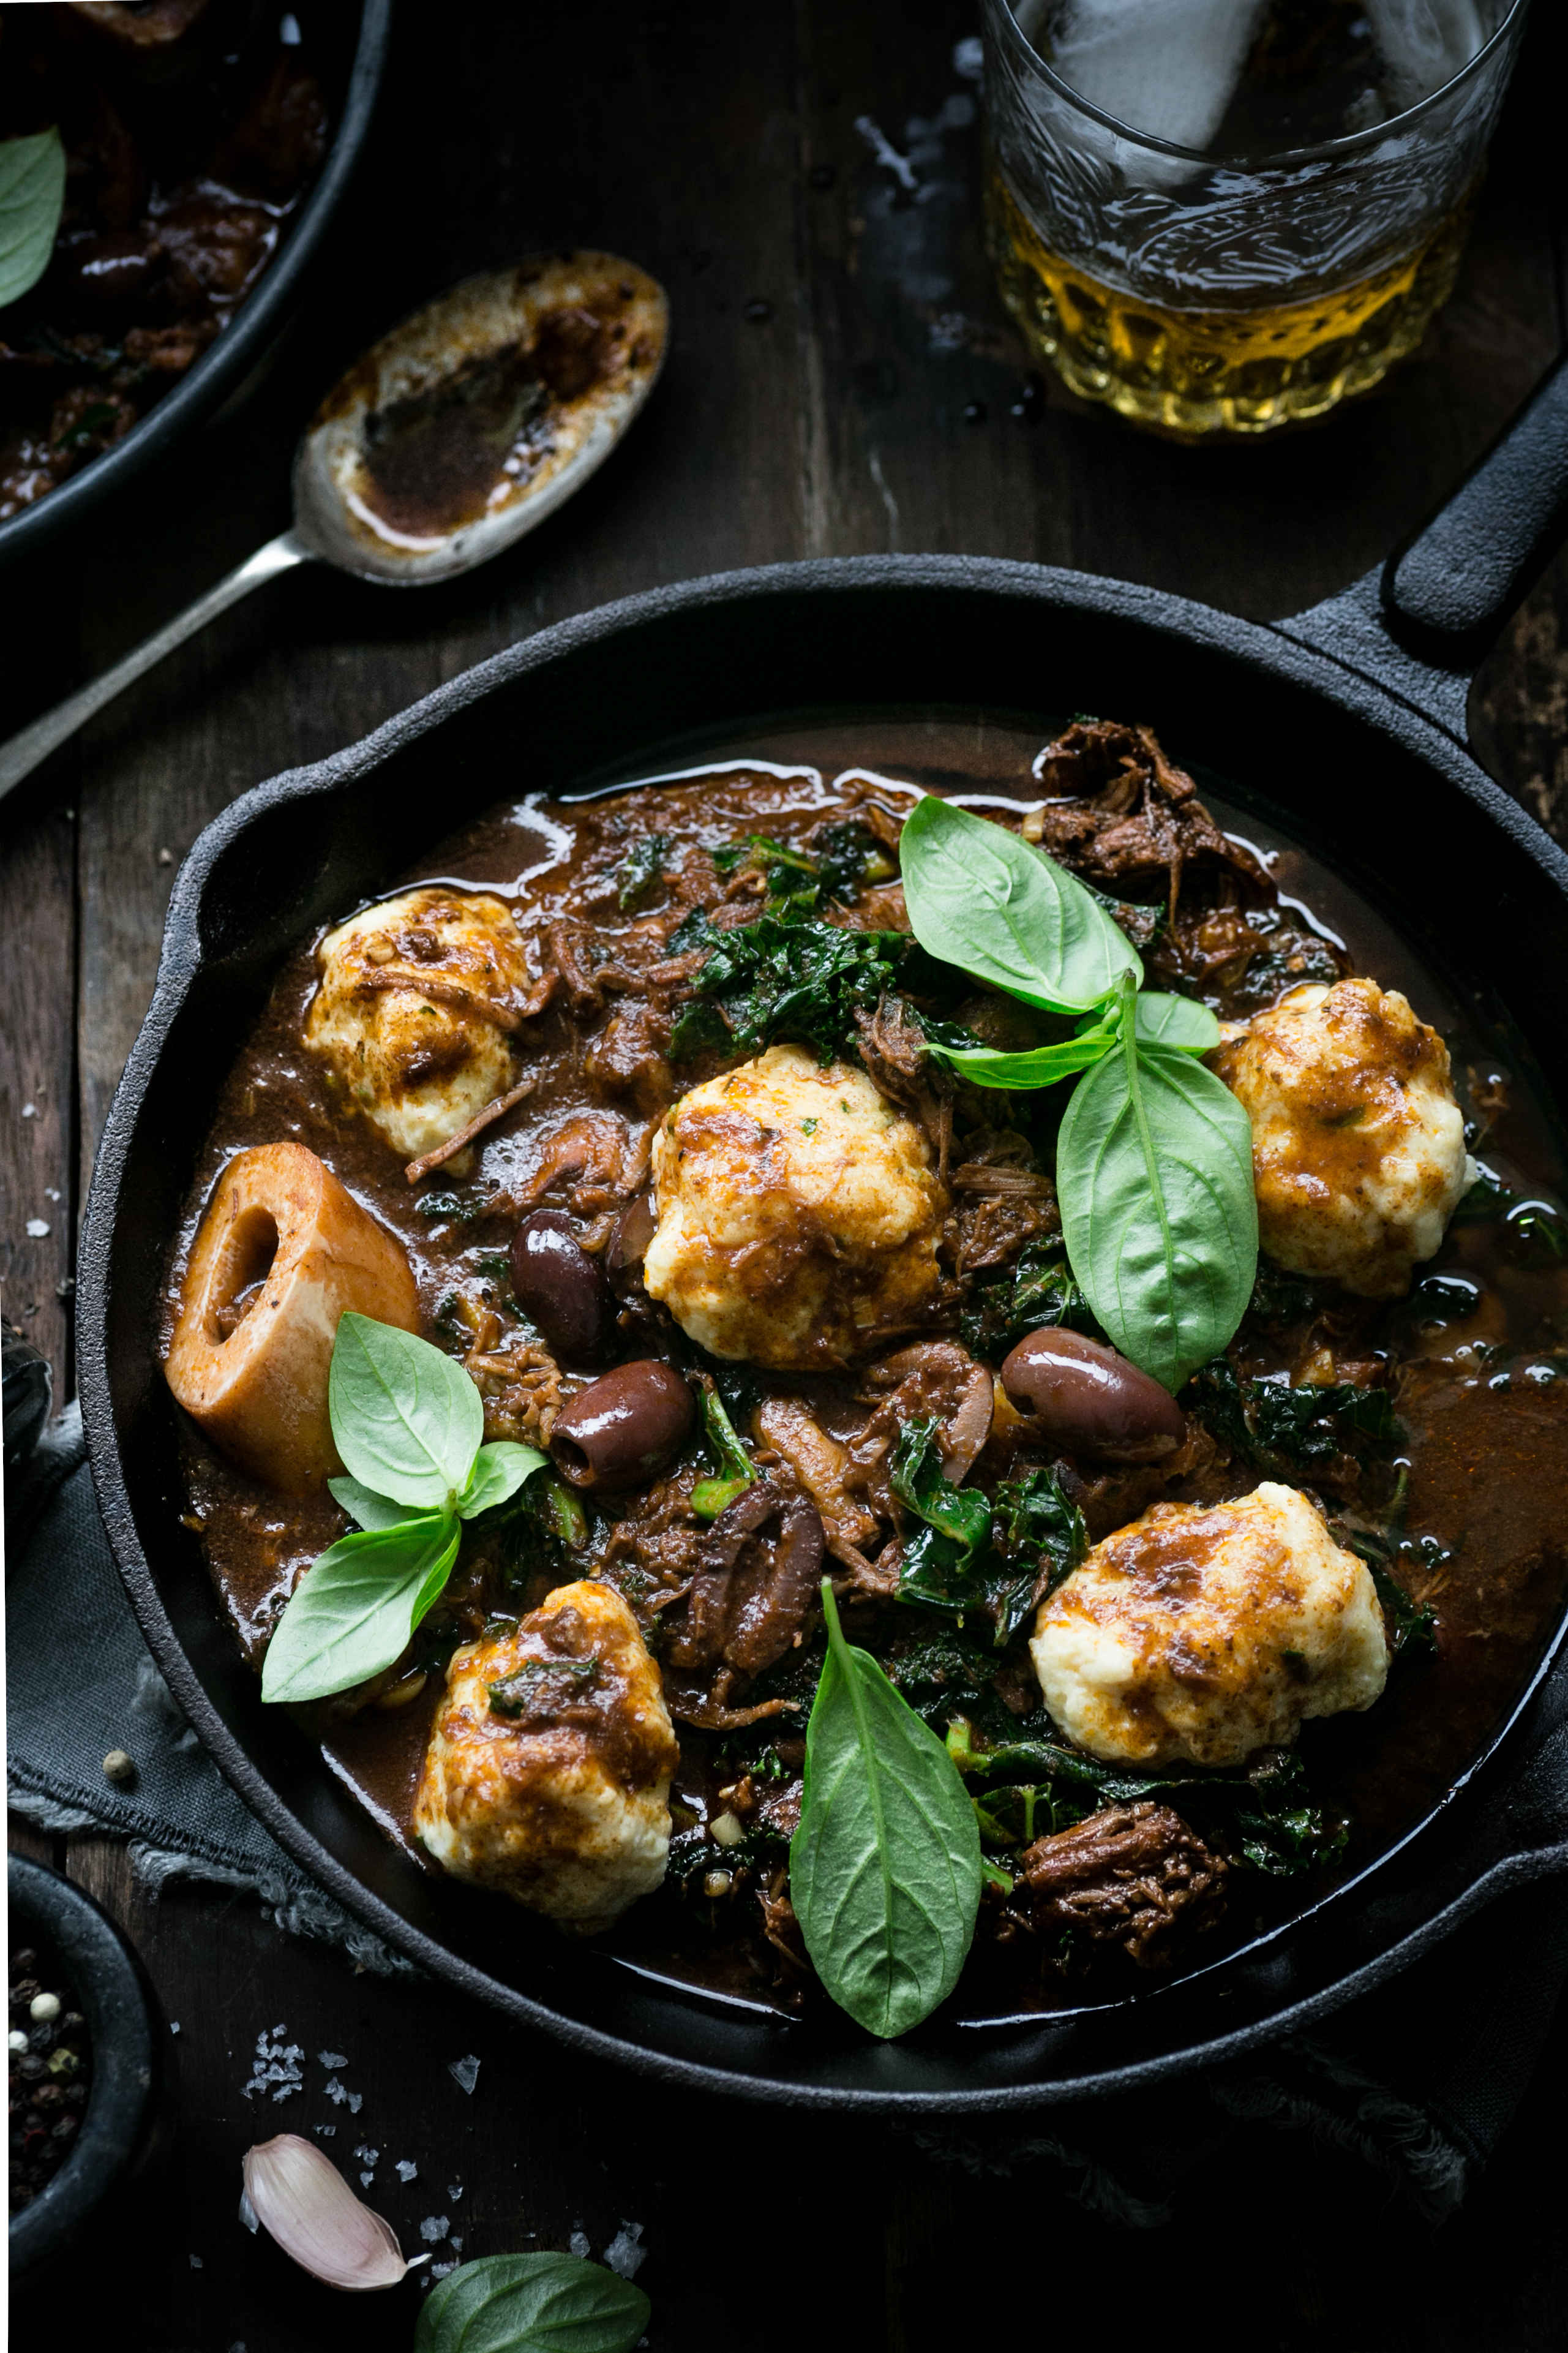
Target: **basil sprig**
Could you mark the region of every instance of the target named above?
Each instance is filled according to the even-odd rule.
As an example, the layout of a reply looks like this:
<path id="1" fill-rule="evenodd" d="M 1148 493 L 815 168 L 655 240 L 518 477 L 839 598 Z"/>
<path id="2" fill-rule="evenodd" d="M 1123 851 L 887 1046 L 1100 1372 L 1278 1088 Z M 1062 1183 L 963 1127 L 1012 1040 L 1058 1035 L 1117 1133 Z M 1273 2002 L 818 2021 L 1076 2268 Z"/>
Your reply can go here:
<path id="1" fill-rule="evenodd" d="M 272 1703 L 315 1701 L 362 1683 L 395 1662 L 445 1587 L 458 1555 L 462 1523 L 508 1500 L 547 1459 L 533 1449 L 504 1441 L 483 1444 L 483 1408 L 474 1381 L 441 1350 L 402 1330 L 349 1312 L 340 1320 L 330 1372 L 329 1406 L 335 1444 L 348 1473 L 328 1482 L 332 1495 L 359 1526 L 321 1554 L 291 1596 L 273 1632 L 263 1667 L 262 1697 Z"/>
<path id="2" fill-rule="evenodd" d="M 917 2026 L 954 1989 L 973 1938 L 981 1887 L 979 1829 L 963 1782 L 943 1744 L 902 1699 L 873 1657 L 847 1643 L 829 1579 L 821 1586 L 829 1647 L 807 1727 L 801 1814 L 790 1848 L 790 1895 L 811 1958 L 830 1997 L 869 2033 L 890 2040 Z"/>
<path id="3" fill-rule="evenodd" d="M 933 795 L 919 801 L 902 830 L 900 858 L 906 902 L 914 934 L 928 953 L 1039 1008 L 1060 1013 L 1085 1013 L 1113 996 L 1124 972 L 1142 981 L 1139 954 L 1095 896 L 1070 873 L 1014 835 Z"/>
<path id="4" fill-rule="evenodd" d="M 1064 1237 L 1073 1276 L 1099 1323 L 1120 1351 L 1173 1391 L 1232 1338 L 1251 1295 L 1257 1263 L 1257 1216 L 1250 1120 L 1241 1102 L 1197 1059 L 1219 1043 L 1219 1026 L 1208 1008 L 1179 997 L 1142 990 L 1142 963 L 1098 897 L 1047 856 L 1004 829 L 934 797 L 923 798 L 905 826 L 901 854 L 905 897 L 915 935 L 928 953 L 1037 1008 L 1079 1017 L 1072 1038 L 1016 1054 L 963 1048 L 945 1028 L 929 1045 L 931 1055 L 973 1085 L 1026 1091 L 1078 1078 L 1059 1134 L 1056 1173 Z"/>
<path id="5" fill-rule="evenodd" d="M 65 152 L 58 127 L 0 142 L 0 307 L 16 301 L 42 277 L 51 259 L 63 206 L 66 174 Z"/>
<path id="6" fill-rule="evenodd" d="M 1257 1272 L 1258 1227 L 1250 1120 L 1245 1107 L 1220 1080 L 1185 1052 L 1140 1043 L 1129 1020 L 1117 1047 L 1075 1090 L 1058 1134 L 1057 1176 L 1063 1231 L 1072 1269 L 1099 1321 L 1118 1348 L 1173 1391 L 1230 1341 L 1248 1303 Z"/>
<path id="7" fill-rule="evenodd" d="M 652 2306 L 644 2291 L 601 2265 L 566 2253 L 542 2252 L 490 2256 L 461 2264 L 431 2290 L 418 2315 L 413 2353 L 629 2353 L 647 2328 Z"/>

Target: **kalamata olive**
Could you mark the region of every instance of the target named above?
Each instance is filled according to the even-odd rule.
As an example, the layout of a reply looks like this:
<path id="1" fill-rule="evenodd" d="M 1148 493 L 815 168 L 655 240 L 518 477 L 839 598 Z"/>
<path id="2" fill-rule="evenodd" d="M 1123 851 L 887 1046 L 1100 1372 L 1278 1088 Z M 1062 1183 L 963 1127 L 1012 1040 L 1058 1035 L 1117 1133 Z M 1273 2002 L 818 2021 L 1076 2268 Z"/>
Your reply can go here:
<path id="1" fill-rule="evenodd" d="M 1113 1462 L 1135 1463 L 1157 1461 L 1175 1451 L 1186 1439 L 1185 1419 L 1170 1395 L 1161 1385 L 1110 1347 L 1067 1329 L 1046 1328 L 1026 1336 L 1010 1353 L 1000 1368 L 1004 1390 L 1017 1408 L 1031 1414 L 1045 1437 L 1068 1452 Z"/>
<path id="2" fill-rule="evenodd" d="M 656 1360 L 640 1360 L 616 1367 L 574 1396 L 557 1416 L 549 1444 L 560 1472 L 576 1487 L 612 1489 L 631 1486 L 651 1478 L 677 1453 L 690 1433 L 695 1416 L 694 1398 L 686 1381 L 668 1364 Z"/>
<path id="3" fill-rule="evenodd" d="M 619 1216 L 610 1236 L 605 1253 L 607 1271 L 614 1276 L 640 1265 L 658 1227 L 651 1195 L 646 1191 L 631 1201 Z"/>
<path id="4" fill-rule="evenodd" d="M 512 1285 L 520 1307 L 537 1326 L 553 1355 L 566 1366 L 590 1365 L 603 1358 L 613 1333 L 616 1307 L 602 1265 L 581 1248 L 571 1218 L 561 1210 L 542 1209 L 533 1211 L 518 1229 L 511 1246 Z"/>

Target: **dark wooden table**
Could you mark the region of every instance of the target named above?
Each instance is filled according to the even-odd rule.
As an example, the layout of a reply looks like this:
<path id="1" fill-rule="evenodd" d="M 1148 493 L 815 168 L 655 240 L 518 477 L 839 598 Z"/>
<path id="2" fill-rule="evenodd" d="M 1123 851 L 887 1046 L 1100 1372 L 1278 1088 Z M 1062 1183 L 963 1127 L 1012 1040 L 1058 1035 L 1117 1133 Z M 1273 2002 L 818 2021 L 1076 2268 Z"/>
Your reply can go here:
<path id="1" fill-rule="evenodd" d="M 1051 387 L 1024 401 L 1028 363 L 1002 315 L 980 248 L 976 130 L 961 122 L 953 47 L 974 28 L 965 0 L 580 0 L 570 9 L 402 0 L 384 108 L 353 202 L 289 340 L 253 397 L 58 561 L 0 581 L 0 718 L 6 732 L 110 661 L 285 523 L 291 441 L 323 386 L 384 324 L 459 276 L 553 244 L 597 244 L 634 256 L 668 287 L 675 338 L 663 385 L 624 449 L 578 499 L 518 550 L 466 582 L 406 596 L 307 574 L 261 594 L 117 704 L 5 811 L 0 1261 L 9 1314 L 46 1346 L 69 1395 L 72 1245 L 108 1102 L 150 995 L 173 874 L 206 820 L 253 782 L 347 744 L 436 684 L 545 624 L 652 584 L 765 560 L 887 550 L 982 552 L 1123 575 L 1264 618 L 1294 611 L 1368 567 L 1417 522 L 1482 449 L 1556 353 L 1563 336 L 1561 100 L 1568 47 L 1557 12 L 1542 12 L 1505 120 L 1458 293 L 1420 358 L 1381 395 L 1320 433 L 1200 453 L 1137 437 Z M 178 1886 L 152 1903 L 108 1839 L 48 1840 L 14 1824 L 14 1843 L 66 1869 L 129 1926 L 181 2031 L 181 2145 L 161 2207 L 83 2263 L 58 2289 L 58 2341 L 142 2353 L 343 2353 L 409 2343 L 416 2291 L 354 2301 L 317 2287 L 236 2222 L 241 2151 L 270 2129 L 338 2124 L 333 2153 L 378 2149 L 376 2200 L 410 2245 L 424 2217 L 445 2214 L 470 2254 L 644 2229 L 658 2342 L 691 2353 L 819 2342 L 922 2353 L 1006 2328 L 1156 2327 L 1184 2308 L 1215 2344 L 1284 2353 L 1524 2353 L 1568 2342 L 1568 2250 L 1562 2200 L 1536 2151 L 1559 2145 L 1568 2038 L 1558 2026 L 1525 2106 L 1462 2216 L 1433 2238 L 1352 2160 L 1278 2134 L 1199 2172 L 1173 2230 L 1121 2235 L 1090 2221 L 1045 2174 L 980 2180 L 931 2161 L 903 2137 L 673 2097 L 559 2053 L 437 1989 L 357 1975 L 336 1951 L 284 1936 L 250 1896 Z M 1499 774 L 1568 839 L 1568 573 L 1549 575 L 1488 666 L 1482 698 Z M 362 2113 L 330 2108 L 313 2061 L 305 2094 L 261 2116 L 239 2096 L 258 2031 L 281 2023 L 303 2048 L 347 2052 Z M 912 205 L 873 159 L 859 120 L 922 152 L 930 198 Z M 483 2062 L 471 2099 L 447 2073 L 467 2052 Z M 523 741 L 497 792 L 527 786 Z"/>

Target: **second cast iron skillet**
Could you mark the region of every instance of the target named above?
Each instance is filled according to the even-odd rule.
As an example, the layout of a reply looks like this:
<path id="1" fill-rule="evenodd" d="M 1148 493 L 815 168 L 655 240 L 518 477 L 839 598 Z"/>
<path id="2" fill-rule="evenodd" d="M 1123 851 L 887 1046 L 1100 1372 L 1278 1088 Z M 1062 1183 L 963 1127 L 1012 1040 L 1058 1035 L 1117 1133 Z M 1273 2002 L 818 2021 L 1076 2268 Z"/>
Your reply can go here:
<path id="1" fill-rule="evenodd" d="M 156 1356 L 165 1254 L 221 1083 L 286 955 L 319 923 L 386 887 L 425 850 L 499 797 L 568 790 L 585 776 L 657 772 L 669 746 L 737 741 L 785 720 L 949 710 L 1133 712 L 1184 760 L 1247 782 L 1374 878 L 1397 874 L 1436 937 L 1461 943 L 1535 1053 L 1548 1094 L 1568 1104 L 1568 1024 L 1563 1020 L 1568 859 L 1484 773 L 1467 746 L 1466 695 L 1473 668 L 1561 535 L 1568 485 L 1568 379 L 1558 374 L 1447 508 L 1380 574 L 1288 623 L 1257 626 L 1171 596 L 1069 573 L 984 559 L 888 557 L 766 567 L 653 591 L 546 630 L 448 683 L 348 751 L 258 786 L 205 831 L 176 881 L 155 997 L 112 1106 L 93 1182 L 79 1270 L 79 1384 L 94 1474 L 114 1551 L 141 1624 L 173 1691 L 219 1765 L 288 1852 L 353 1914 L 428 1971 L 562 2040 L 658 2076 L 795 2105 L 907 2112 L 1016 2109 L 1116 2091 L 1230 2056 L 1318 2018 L 1400 1969 L 1501 1888 L 1568 1863 L 1542 1746 L 1568 1705 L 1568 1659 L 1553 1645 L 1516 1718 L 1423 1827 L 1313 1914 L 1217 1968 L 1155 1996 L 1010 2029 L 928 2025 L 889 2047 L 841 2022 L 797 2023 L 687 1993 L 563 1938 L 503 1904 L 434 1880 L 385 1841 L 285 1718 L 263 1708 L 180 1512 L 174 1410 Z"/>

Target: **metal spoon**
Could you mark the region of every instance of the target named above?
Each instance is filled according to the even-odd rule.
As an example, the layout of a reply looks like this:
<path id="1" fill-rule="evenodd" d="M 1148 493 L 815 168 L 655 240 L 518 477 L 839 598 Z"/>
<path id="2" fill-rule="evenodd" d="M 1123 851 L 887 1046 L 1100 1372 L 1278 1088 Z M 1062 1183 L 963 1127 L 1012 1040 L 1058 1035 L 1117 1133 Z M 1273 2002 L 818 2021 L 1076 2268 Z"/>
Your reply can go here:
<path id="1" fill-rule="evenodd" d="M 451 577 L 489 559 L 538 525 L 599 467 L 643 405 L 658 375 L 668 342 L 668 301 L 659 285 L 634 265 L 605 252 L 581 251 L 540 256 L 464 281 L 409 318 L 360 358 L 327 396 L 300 441 L 293 468 L 294 523 L 97 680 L 0 746 L 0 797 L 162 658 L 264 582 L 303 563 L 320 560 L 367 580 L 406 586 Z"/>

